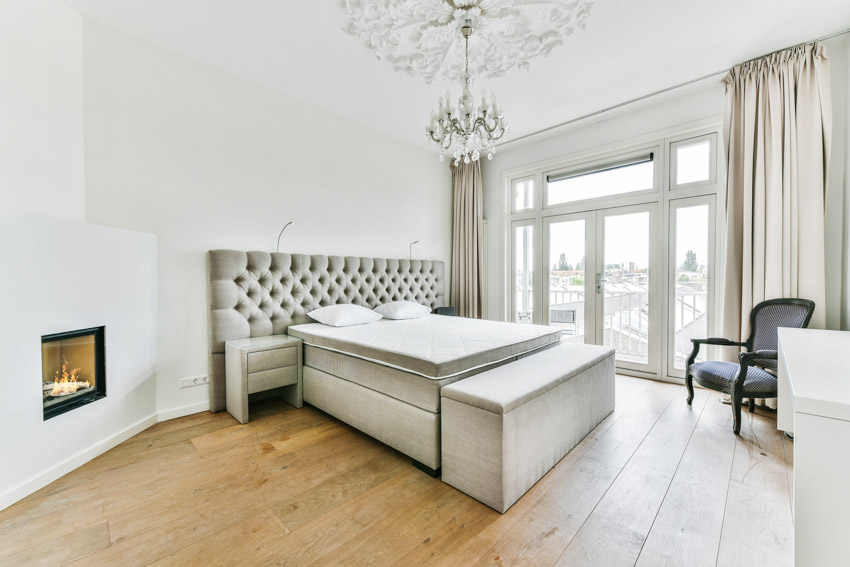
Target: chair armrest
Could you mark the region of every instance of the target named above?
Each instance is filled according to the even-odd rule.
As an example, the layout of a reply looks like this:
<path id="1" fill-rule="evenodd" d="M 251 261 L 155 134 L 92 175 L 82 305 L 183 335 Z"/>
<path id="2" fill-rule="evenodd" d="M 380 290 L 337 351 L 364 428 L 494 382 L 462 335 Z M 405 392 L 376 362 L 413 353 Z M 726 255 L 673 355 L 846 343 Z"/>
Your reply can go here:
<path id="1" fill-rule="evenodd" d="M 704 339 L 690 339 L 693 344 L 693 349 L 686 363 L 686 373 L 694 362 L 699 353 L 701 344 L 724 346 L 746 346 L 747 343 L 743 342 L 737 342 L 722 338 L 706 338 Z"/>
<path id="2" fill-rule="evenodd" d="M 751 353 L 757 356 L 755 358 L 766 359 L 771 359 L 775 360 L 778 359 L 778 350 L 758 350 Z"/>
<path id="3" fill-rule="evenodd" d="M 760 351 L 743 352 L 739 354 L 739 360 L 742 367 L 755 366 L 776 371 L 777 369 L 777 351 L 767 350 L 758 350 Z"/>
<path id="4" fill-rule="evenodd" d="M 723 338 L 706 338 L 704 339 L 691 339 L 692 343 L 697 344 L 702 344 L 724 346 L 745 346 L 747 342 L 739 342 L 733 341 Z"/>

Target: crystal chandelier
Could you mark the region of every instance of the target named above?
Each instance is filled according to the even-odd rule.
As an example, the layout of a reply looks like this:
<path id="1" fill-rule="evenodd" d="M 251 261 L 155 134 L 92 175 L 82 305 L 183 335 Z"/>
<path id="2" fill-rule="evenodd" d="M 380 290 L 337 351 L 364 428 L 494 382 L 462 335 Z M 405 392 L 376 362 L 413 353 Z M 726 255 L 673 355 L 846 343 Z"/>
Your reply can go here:
<path id="1" fill-rule="evenodd" d="M 470 87 L 472 79 L 469 70 L 469 38 L 473 32 L 472 21 L 467 19 L 461 29 L 465 44 L 465 64 L 463 78 L 463 90 L 456 107 L 452 103 L 450 92 L 446 93 L 445 100 L 440 97 L 438 110 L 432 112 L 429 124 L 426 128 L 426 136 L 440 147 L 440 161 L 444 159 L 445 154 L 453 155 L 455 167 L 462 161 L 467 164 L 471 161 L 477 161 L 482 153 L 486 153 L 488 159 L 492 159 L 496 141 L 502 138 L 509 129 L 509 125 L 504 120 L 503 111 L 492 94 L 488 104 L 486 93 L 482 91 L 481 106 L 477 107 L 474 99 L 470 92 Z"/>

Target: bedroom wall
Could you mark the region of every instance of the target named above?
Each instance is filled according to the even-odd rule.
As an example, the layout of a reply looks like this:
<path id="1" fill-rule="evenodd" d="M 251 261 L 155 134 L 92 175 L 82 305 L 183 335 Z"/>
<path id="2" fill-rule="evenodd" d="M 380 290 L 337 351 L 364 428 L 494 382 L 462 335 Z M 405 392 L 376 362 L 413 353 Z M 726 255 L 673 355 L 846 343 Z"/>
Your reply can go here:
<path id="1" fill-rule="evenodd" d="M 81 30 L 82 20 L 78 14 L 57 0 L 0 0 L 0 214 L 11 211 L 24 211 L 80 220 L 84 219 L 85 209 L 83 154 L 83 103 Z"/>
<path id="2" fill-rule="evenodd" d="M 0 509 L 44 486 L 156 422 L 156 343 L 155 339 L 156 297 L 156 238 L 152 235 L 44 216 L 18 213 L 0 216 L 0 242 L 15 244 L 0 246 L 0 263 L 16 275 L 0 279 L 0 312 L 6 324 L 0 326 L 0 375 L 4 387 L 0 402 Z M 82 329 L 105 325 L 107 397 L 45 421 L 42 412 L 41 380 L 42 376 L 41 336 Z"/>
<path id="3" fill-rule="evenodd" d="M 828 328 L 850 329 L 850 241 L 847 236 L 850 232 L 850 142 L 850 67 L 850 34 L 844 34 L 826 41 L 830 61 L 833 120 L 833 148 L 830 161 L 826 210 L 826 229 L 827 301 L 829 309 L 827 321 Z"/>
<path id="4" fill-rule="evenodd" d="M 850 262 L 850 255 L 844 235 L 846 231 L 846 225 L 850 220 L 845 211 L 847 203 L 850 199 L 850 188 L 845 177 L 847 144 L 848 64 L 848 46 L 850 38 L 848 33 L 825 41 L 830 64 L 830 78 L 833 120 L 832 149 L 829 166 L 825 216 L 826 306 L 826 329 L 849 329 L 847 321 L 842 322 L 843 312 L 847 307 L 846 289 L 850 282 L 847 278 L 848 262 Z"/>
<path id="5" fill-rule="evenodd" d="M 451 201 L 450 170 L 434 154 L 392 139 L 306 105 L 246 83 L 216 69 L 88 21 L 83 27 L 85 70 L 85 156 L 87 176 L 86 214 L 88 221 L 155 233 L 158 238 L 158 405 L 161 419 L 207 409 L 208 386 L 179 389 L 180 378 L 207 373 L 205 251 L 217 248 L 273 250 L 279 231 L 287 221 L 295 221 L 283 235 L 280 251 L 384 257 L 407 257 L 409 242 L 420 240 L 414 248 L 415 257 L 450 260 Z"/>
<path id="6" fill-rule="evenodd" d="M 844 87 L 845 98 L 844 103 L 845 116 L 844 149 L 844 200 L 843 231 L 842 240 L 844 249 L 843 266 L 843 284 L 841 329 L 850 330 L 850 37 L 845 35 L 846 48 L 845 53 L 845 63 L 844 68 L 845 72 Z"/>
<path id="7" fill-rule="evenodd" d="M 82 18 L 58 0 L 0 0 L 0 261 L 6 270 L 0 282 L 0 374 L 3 386 L 0 411 L 0 510 L 156 422 L 155 394 L 155 237 L 84 223 Z M 108 388 L 105 399 L 43 422 L 40 382 L 42 372 L 41 335 L 106 324 Z M 125 302 L 127 292 L 137 298 L 131 305 Z"/>

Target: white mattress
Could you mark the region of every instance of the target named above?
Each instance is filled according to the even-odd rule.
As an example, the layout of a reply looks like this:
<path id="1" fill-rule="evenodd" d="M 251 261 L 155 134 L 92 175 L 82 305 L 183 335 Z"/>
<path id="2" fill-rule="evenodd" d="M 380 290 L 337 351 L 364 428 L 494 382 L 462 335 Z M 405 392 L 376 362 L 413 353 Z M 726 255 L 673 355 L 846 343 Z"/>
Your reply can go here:
<path id="1" fill-rule="evenodd" d="M 369 324 L 338 328 L 317 323 L 289 326 L 288 334 L 300 338 L 307 344 L 347 354 L 431 378 L 445 378 L 502 360 L 524 354 L 560 341 L 561 330 L 552 327 L 433 315 L 429 315 L 421 318 L 408 320 L 381 320 Z"/>

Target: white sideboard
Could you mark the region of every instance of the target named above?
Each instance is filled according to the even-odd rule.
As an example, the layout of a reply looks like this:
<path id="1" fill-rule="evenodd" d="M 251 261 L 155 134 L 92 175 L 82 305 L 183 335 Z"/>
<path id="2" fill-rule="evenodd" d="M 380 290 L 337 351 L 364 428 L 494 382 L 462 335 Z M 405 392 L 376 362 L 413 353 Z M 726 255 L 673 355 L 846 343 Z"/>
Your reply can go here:
<path id="1" fill-rule="evenodd" d="M 850 352 L 850 332 L 779 328 L 778 429 L 794 433 L 794 553 L 796 566 L 847 565 L 850 561 L 850 480 Z"/>

